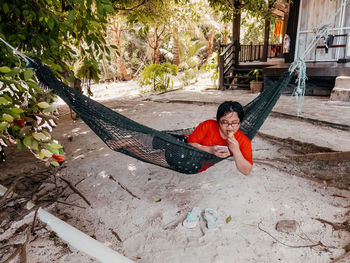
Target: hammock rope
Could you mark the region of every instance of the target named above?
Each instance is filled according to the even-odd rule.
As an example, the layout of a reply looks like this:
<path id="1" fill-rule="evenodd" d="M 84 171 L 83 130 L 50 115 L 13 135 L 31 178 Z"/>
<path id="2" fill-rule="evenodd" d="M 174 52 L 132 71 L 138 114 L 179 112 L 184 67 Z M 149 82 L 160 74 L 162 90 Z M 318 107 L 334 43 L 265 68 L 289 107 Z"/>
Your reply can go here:
<path id="1" fill-rule="evenodd" d="M 186 143 L 186 138 L 183 134 L 190 134 L 195 128 L 177 130 L 159 131 L 136 122 L 114 111 L 95 101 L 57 79 L 54 74 L 48 66 L 42 64 L 41 60 L 34 58 L 30 58 L 18 51 L 5 41 L 0 38 L 8 46 L 13 50 L 15 55 L 18 55 L 26 61 L 27 67 L 33 69 L 42 88 L 49 88 L 66 102 L 66 103 L 102 140 L 111 149 L 130 156 L 134 158 L 182 173 L 187 174 L 192 174 L 200 172 L 202 166 L 211 166 L 223 160 L 216 156 L 200 150 Z M 276 103 L 285 87 L 287 86 L 291 78 L 291 74 L 286 73 L 271 87 L 267 88 L 257 97 L 251 102 L 244 107 L 245 117 L 241 124 L 240 129 L 248 138 L 252 140 Z"/>
<path id="2" fill-rule="evenodd" d="M 223 160 L 211 154 L 197 149 L 186 143 L 182 135 L 190 133 L 193 129 L 186 129 L 170 131 L 159 131 L 136 122 L 110 109 L 75 90 L 56 78 L 54 74 L 47 66 L 42 64 L 40 60 L 34 59 L 34 62 L 30 62 L 29 67 L 33 68 L 40 83 L 50 89 L 65 101 L 90 128 L 113 150 L 123 153 L 139 160 L 177 171 L 181 173 L 190 174 L 198 173 L 203 166 L 211 166 Z M 241 131 L 247 135 L 252 140 L 277 101 L 283 90 L 287 85 L 291 78 L 291 74 L 285 73 L 274 87 L 270 87 L 263 92 L 251 102 L 244 107 L 245 114 L 246 116 L 241 125 Z"/>

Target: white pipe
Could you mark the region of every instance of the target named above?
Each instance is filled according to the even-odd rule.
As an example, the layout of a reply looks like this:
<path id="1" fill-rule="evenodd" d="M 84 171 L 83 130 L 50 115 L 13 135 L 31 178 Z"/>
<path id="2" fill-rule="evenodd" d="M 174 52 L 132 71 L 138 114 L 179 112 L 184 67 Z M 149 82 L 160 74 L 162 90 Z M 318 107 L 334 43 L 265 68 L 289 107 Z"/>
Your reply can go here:
<path id="1" fill-rule="evenodd" d="M 339 27 L 335 28 L 329 28 L 329 31 L 335 31 L 343 29 L 346 30 L 350 29 L 350 27 L 344 27 L 338 28 Z M 310 30 L 312 29 L 308 30 L 303 30 L 299 32 L 299 34 L 308 33 L 314 33 L 314 30 Z"/>
<path id="2" fill-rule="evenodd" d="M 87 235 L 81 231 L 75 228 L 51 214 L 40 208 L 39 207 L 38 214 L 38 218 L 43 222 L 49 225 L 54 232 L 62 239 L 73 247 L 104 263 L 132 263 L 133 261 L 127 258 L 96 240 Z M 0 196 L 4 195 L 4 194 L 8 189 L 0 184 Z M 35 205 L 31 202 L 28 202 L 27 209 L 31 209 Z"/>

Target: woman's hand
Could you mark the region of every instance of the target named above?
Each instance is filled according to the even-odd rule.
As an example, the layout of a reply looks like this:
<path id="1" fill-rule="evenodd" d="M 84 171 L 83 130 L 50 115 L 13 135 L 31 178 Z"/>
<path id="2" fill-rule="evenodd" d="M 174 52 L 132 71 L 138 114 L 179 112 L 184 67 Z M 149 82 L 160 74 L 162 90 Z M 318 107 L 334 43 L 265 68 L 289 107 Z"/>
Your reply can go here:
<path id="1" fill-rule="evenodd" d="M 232 152 L 233 152 L 238 149 L 239 149 L 239 144 L 235 137 L 233 135 L 232 137 L 228 137 L 227 139 L 227 143 L 229 148 L 231 151 Z"/>
<path id="2" fill-rule="evenodd" d="M 225 158 L 229 156 L 230 156 L 230 151 L 229 153 L 228 147 L 222 146 L 218 146 L 219 145 L 215 146 L 211 146 L 211 153 L 220 158 Z"/>
<path id="3" fill-rule="evenodd" d="M 223 146 L 216 145 L 212 146 L 206 146 L 196 143 L 188 143 L 191 145 L 195 147 L 200 150 L 205 151 L 216 156 L 220 158 L 225 158 L 231 155 L 227 147 Z"/>

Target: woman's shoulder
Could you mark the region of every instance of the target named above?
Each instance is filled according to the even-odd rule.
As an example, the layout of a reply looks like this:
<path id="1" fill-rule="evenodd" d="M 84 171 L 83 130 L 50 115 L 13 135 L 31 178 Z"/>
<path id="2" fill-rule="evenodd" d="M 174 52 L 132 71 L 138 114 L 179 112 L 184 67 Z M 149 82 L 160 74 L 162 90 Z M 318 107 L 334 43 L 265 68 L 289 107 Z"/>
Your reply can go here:
<path id="1" fill-rule="evenodd" d="M 217 121 L 213 119 L 208 119 L 210 120 L 206 120 L 200 123 L 200 126 L 204 127 L 208 129 L 213 128 L 217 128 L 218 126 Z"/>
<path id="2" fill-rule="evenodd" d="M 239 140 L 240 140 L 251 143 L 251 141 L 244 133 L 239 130 L 238 129 L 236 139 Z"/>

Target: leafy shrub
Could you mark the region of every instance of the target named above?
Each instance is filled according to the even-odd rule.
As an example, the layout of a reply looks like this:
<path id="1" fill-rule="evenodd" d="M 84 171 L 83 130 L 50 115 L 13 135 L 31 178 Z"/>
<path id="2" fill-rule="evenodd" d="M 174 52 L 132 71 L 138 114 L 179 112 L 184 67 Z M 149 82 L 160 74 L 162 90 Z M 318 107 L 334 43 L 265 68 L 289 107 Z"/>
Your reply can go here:
<path id="1" fill-rule="evenodd" d="M 4 147 L 12 144 L 16 144 L 19 150 L 27 148 L 38 158 L 46 162 L 47 166 L 51 164 L 55 166 L 59 166 L 59 161 L 62 161 L 63 147 L 51 138 L 51 134 L 52 128 L 56 126 L 55 122 L 57 117 L 55 115 L 57 107 L 54 103 L 57 97 L 50 91 L 43 91 L 33 79 L 34 75 L 31 69 L 10 68 L 3 65 L 0 69 L 0 150 Z"/>
<path id="2" fill-rule="evenodd" d="M 184 71 L 182 75 L 181 74 L 181 79 L 184 83 L 184 85 L 189 85 L 189 84 L 197 82 L 197 78 L 196 80 L 197 75 L 196 72 L 197 72 L 196 68 L 191 68 L 189 69 Z M 191 81 L 193 80 L 195 79 L 195 81 Z"/>
<path id="3" fill-rule="evenodd" d="M 213 81 L 213 85 L 216 89 L 217 88 L 218 72 L 217 68 L 218 64 L 218 57 L 217 53 L 214 52 L 204 65 L 201 67 L 201 71 L 205 71 L 209 72 L 211 76 L 211 80 Z"/>
<path id="4" fill-rule="evenodd" d="M 178 72 L 178 67 L 175 65 L 168 62 L 160 64 L 151 64 L 146 66 L 140 73 L 138 80 L 139 85 L 142 87 L 147 87 L 151 86 L 152 87 L 154 91 L 165 91 L 170 88 L 168 87 L 173 87 L 173 81 L 172 76 L 176 76 Z"/>

